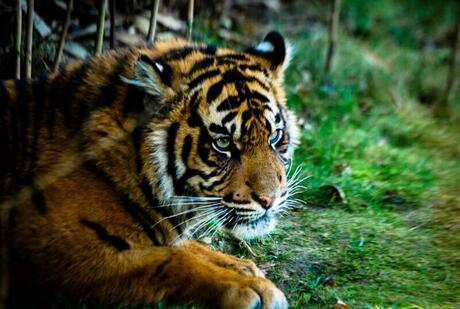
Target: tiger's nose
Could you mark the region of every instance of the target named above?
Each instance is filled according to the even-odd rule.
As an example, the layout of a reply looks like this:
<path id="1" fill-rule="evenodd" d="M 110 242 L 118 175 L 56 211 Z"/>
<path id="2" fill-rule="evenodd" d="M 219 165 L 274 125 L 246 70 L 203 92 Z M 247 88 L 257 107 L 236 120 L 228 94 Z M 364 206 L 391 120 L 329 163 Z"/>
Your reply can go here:
<path id="1" fill-rule="evenodd" d="M 266 209 L 270 208 L 273 204 L 274 200 L 274 198 L 266 195 L 260 195 L 259 198 L 265 203 L 261 203 L 262 207 Z"/>

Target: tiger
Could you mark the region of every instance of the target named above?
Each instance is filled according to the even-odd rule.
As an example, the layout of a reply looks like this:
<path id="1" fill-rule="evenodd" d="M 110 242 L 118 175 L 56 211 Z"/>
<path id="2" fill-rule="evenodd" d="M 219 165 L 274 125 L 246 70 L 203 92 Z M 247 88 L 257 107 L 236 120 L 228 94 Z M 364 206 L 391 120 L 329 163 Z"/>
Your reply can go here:
<path id="1" fill-rule="evenodd" d="M 22 303 L 28 293 L 45 300 L 56 291 L 86 304 L 135 306 L 162 302 L 166 304 L 195 304 L 211 308 L 248 308 L 281 309 L 289 307 L 285 295 L 252 261 L 218 251 L 199 241 L 198 234 L 211 235 L 217 231 L 226 231 L 242 240 L 262 237 L 275 229 L 280 212 L 285 209 L 289 195 L 287 171 L 299 136 L 296 116 L 287 106 L 284 76 L 290 57 L 290 46 L 280 32 L 272 31 L 261 41 L 243 51 L 180 39 L 158 41 L 152 46 L 110 50 L 100 55 L 68 64 L 58 71 L 32 80 L 8 80 L 0 83 L 0 170 L 1 210 L 8 215 L 2 221 L 8 278 L 8 304 Z"/>

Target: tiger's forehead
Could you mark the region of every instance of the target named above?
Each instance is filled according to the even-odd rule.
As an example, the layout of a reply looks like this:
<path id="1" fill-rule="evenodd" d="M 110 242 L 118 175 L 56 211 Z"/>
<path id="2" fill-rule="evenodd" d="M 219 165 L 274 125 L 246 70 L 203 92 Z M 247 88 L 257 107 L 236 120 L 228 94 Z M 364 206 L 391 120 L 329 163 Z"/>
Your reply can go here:
<path id="1" fill-rule="evenodd" d="M 194 94 L 195 100 L 198 100 L 195 106 L 204 124 L 208 129 L 211 136 L 224 135 L 231 135 L 234 140 L 238 140 L 245 144 L 256 144 L 267 138 L 277 126 L 281 126 L 281 111 L 276 103 L 277 101 L 273 94 L 266 90 L 261 89 L 250 83 L 244 82 L 227 83 L 223 86 L 218 86 L 219 92 L 214 93 L 216 87 L 223 79 L 216 78 L 213 83 L 195 90 Z"/>
<path id="2" fill-rule="evenodd" d="M 277 103 L 276 90 L 270 73 L 264 68 L 246 55 L 227 51 L 218 56 L 204 56 L 191 67 L 187 82 L 188 89 L 197 101 L 196 107 L 205 125 L 209 130 L 211 135 L 231 135 L 234 140 L 239 140 L 244 144 L 256 144 L 266 139 L 276 127 L 276 116 L 281 112 Z"/>
<path id="3" fill-rule="evenodd" d="M 189 44 L 183 41 L 176 41 L 174 45 L 165 46 L 160 44 L 155 47 L 163 54 L 154 58 L 162 60 L 164 64 L 170 66 L 173 72 L 179 73 L 175 77 L 185 93 L 190 99 L 190 110 L 199 114 L 201 120 L 208 130 L 211 136 L 222 134 L 229 135 L 244 143 L 257 143 L 260 138 L 264 139 L 281 124 L 281 109 L 280 102 L 284 102 L 281 86 L 268 67 L 254 56 L 250 54 L 229 49 L 200 44 Z"/>

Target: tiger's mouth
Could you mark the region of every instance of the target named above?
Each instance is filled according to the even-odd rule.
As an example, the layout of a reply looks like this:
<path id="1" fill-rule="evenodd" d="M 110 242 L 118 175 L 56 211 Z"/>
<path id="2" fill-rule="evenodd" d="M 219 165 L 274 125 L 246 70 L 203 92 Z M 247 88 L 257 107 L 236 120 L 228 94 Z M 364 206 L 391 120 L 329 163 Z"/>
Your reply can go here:
<path id="1" fill-rule="evenodd" d="M 236 217 L 234 222 L 230 222 L 229 224 L 225 224 L 223 228 L 234 236 L 239 239 L 250 239 L 259 238 L 265 235 L 270 233 L 275 228 L 277 221 L 275 214 L 266 213 L 258 217 L 249 219 L 247 218 Z"/>
<path id="2" fill-rule="evenodd" d="M 282 199 L 277 201 L 273 206 L 267 209 L 263 209 L 255 203 L 242 204 L 236 205 L 229 205 L 222 197 L 212 196 L 176 196 L 175 199 L 179 206 L 181 204 L 185 207 L 183 211 L 170 216 L 175 217 L 181 215 L 185 215 L 183 223 L 179 223 L 179 225 L 186 223 L 186 235 L 192 238 L 196 237 L 201 238 L 207 236 L 215 235 L 218 230 L 222 230 L 231 234 L 238 239 L 250 239 L 259 238 L 271 232 L 276 227 L 278 214 L 282 211 L 286 201 Z"/>
<path id="3" fill-rule="evenodd" d="M 230 233 L 234 236 L 239 239 L 251 239 L 258 238 L 270 233 L 276 227 L 277 219 L 277 212 L 271 209 L 265 211 L 261 214 L 237 215 L 238 211 L 234 208 L 230 208 L 233 216 L 222 225 L 222 229 Z"/>

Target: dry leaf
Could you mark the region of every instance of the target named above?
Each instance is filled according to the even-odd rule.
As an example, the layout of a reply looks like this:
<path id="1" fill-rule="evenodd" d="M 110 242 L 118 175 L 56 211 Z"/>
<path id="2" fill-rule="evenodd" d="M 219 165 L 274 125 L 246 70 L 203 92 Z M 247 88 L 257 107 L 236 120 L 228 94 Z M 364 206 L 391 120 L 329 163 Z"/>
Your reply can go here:
<path id="1" fill-rule="evenodd" d="M 343 300 L 338 299 L 336 305 L 333 307 L 336 309 L 349 309 L 350 307 L 342 301 Z"/>

